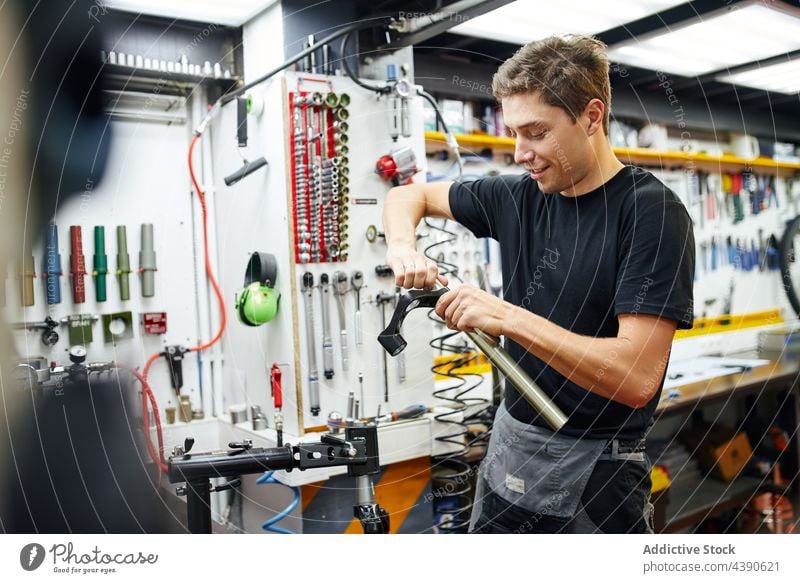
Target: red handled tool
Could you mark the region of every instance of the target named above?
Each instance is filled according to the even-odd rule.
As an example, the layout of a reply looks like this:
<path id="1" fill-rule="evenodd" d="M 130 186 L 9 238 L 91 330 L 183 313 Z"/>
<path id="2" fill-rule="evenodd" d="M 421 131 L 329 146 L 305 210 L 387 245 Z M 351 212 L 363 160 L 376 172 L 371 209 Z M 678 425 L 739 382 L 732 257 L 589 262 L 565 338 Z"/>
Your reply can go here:
<path id="1" fill-rule="evenodd" d="M 277 362 L 272 365 L 270 372 L 271 393 L 273 398 L 275 427 L 277 434 L 277 444 L 280 448 L 283 444 L 283 429 L 282 406 L 282 372 Z"/>
<path id="2" fill-rule="evenodd" d="M 84 278 L 86 274 L 85 259 L 82 247 L 82 237 L 81 226 L 70 226 L 71 253 L 70 260 L 70 275 L 72 279 L 73 300 L 75 304 L 85 303 L 85 285 Z"/>

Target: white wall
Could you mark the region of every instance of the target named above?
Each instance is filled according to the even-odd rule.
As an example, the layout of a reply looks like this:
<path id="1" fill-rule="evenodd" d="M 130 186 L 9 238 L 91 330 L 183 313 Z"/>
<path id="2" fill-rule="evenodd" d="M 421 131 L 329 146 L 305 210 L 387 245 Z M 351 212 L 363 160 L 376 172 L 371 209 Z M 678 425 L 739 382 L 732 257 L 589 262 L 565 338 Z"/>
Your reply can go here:
<path id="1" fill-rule="evenodd" d="M 186 160 L 188 129 L 187 124 L 143 121 L 112 121 L 110 126 L 114 139 L 105 178 L 98 184 L 87 182 L 87 189 L 63 205 L 55 218 L 59 231 L 59 247 L 64 275 L 60 279 L 62 303 L 47 306 L 42 270 L 44 262 L 44 244 L 41 240 L 34 249 L 38 277 L 35 281 L 35 305 L 24 309 L 24 320 L 41 322 L 47 314 L 56 319 L 75 314 L 104 314 L 121 311 L 132 311 L 134 319 L 134 338 L 111 344 L 104 343 L 101 321 L 93 325 L 93 342 L 87 346 L 89 362 L 111 360 L 131 366 L 142 366 L 147 357 L 169 344 L 195 345 L 198 338 L 196 318 L 189 182 Z M 94 249 L 94 225 L 104 225 L 109 273 L 107 277 L 107 302 L 95 302 L 95 286 L 90 274 L 85 279 L 86 299 L 84 304 L 73 304 L 69 269 L 70 245 L 69 228 L 72 224 L 81 226 L 87 272 L 91 274 Z M 155 275 L 155 297 L 142 298 L 139 275 L 140 227 L 142 223 L 154 223 L 154 240 L 158 270 Z M 60 341 L 51 350 L 41 345 L 39 332 L 17 332 L 17 346 L 21 355 L 42 355 L 61 364 L 68 363 L 67 353 L 69 346 L 67 326 L 60 326 Z M 130 281 L 130 300 L 121 302 L 116 276 L 116 225 L 126 225 L 131 268 Z M 176 404 L 165 362 L 160 359 L 151 370 L 151 383 L 162 410 L 170 402 Z M 167 311 L 168 331 L 164 336 L 145 336 L 139 324 L 139 315 L 146 311 Z M 189 394 L 195 407 L 200 407 L 199 382 L 195 358 L 189 357 L 184 362 L 184 394 Z M 19 305 L 17 284 L 7 286 L 9 307 Z"/>

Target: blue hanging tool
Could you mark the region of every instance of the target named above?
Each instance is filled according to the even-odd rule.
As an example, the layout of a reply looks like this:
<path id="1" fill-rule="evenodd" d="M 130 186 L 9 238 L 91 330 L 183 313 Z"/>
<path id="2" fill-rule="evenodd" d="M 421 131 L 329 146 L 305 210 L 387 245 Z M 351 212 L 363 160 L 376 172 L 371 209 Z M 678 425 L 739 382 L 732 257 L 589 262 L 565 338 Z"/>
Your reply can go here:
<path id="1" fill-rule="evenodd" d="M 766 205 L 768 208 L 772 208 L 774 202 L 775 208 L 779 208 L 779 202 L 777 196 L 775 185 L 775 176 L 771 176 L 766 179 L 765 193 Z"/>
<path id="2" fill-rule="evenodd" d="M 737 239 L 733 246 L 734 251 L 733 252 L 733 258 L 732 263 L 734 267 L 734 270 L 743 268 L 742 262 L 743 260 L 742 256 L 741 249 L 740 241 Z"/>
<path id="3" fill-rule="evenodd" d="M 61 303 L 60 278 L 62 276 L 61 259 L 58 247 L 58 236 L 57 225 L 51 222 L 48 226 L 45 250 L 45 265 L 43 270 L 45 279 L 47 304 L 51 305 Z"/>
<path id="4" fill-rule="evenodd" d="M 734 265 L 734 269 L 736 266 L 736 258 L 737 260 L 736 250 L 733 244 L 731 236 L 727 236 L 726 239 L 728 255 L 728 265 Z"/>
<path id="5" fill-rule="evenodd" d="M 766 255 L 767 253 L 766 261 L 767 269 L 771 271 L 776 271 L 780 270 L 780 254 L 778 241 L 775 235 L 771 234 L 768 240 Z"/>
<path id="6" fill-rule="evenodd" d="M 759 266 L 759 252 L 755 240 L 751 239 L 750 243 L 750 247 L 749 272 Z"/>

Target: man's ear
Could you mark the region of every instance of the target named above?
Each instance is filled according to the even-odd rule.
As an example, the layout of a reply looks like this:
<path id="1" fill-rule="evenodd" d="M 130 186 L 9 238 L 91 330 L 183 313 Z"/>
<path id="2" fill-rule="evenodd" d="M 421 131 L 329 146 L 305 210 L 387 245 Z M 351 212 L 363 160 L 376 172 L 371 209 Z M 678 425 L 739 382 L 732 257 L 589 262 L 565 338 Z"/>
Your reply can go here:
<path id="1" fill-rule="evenodd" d="M 602 131 L 603 127 L 603 122 L 605 111 L 605 105 L 599 98 L 594 98 L 589 101 L 584 110 L 583 115 L 586 120 L 588 120 L 588 125 L 586 131 L 588 136 L 592 136 L 598 131 Z"/>

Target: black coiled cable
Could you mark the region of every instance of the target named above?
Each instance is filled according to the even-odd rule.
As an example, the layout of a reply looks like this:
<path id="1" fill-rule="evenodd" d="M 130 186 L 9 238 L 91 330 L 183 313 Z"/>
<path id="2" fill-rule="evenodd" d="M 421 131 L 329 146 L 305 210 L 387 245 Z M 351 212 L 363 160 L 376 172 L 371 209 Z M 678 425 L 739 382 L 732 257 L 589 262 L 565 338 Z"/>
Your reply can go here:
<path id="1" fill-rule="evenodd" d="M 473 466 L 467 458 L 471 449 L 483 445 L 491 431 L 486 431 L 471 440 L 468 421 L 477 420 L 485 422 L 487 409 L 492 405 L 487 399 L 465 396 L 482 384 L 483 375 L 457 373 L 456 369 L 467 365 L 478 359 L 478 353 L 470 349 L 466 342 L 449 342 L 461 332 L 447 332 L 431 340 L 430 344 L 440 355 L 447 353 L 456 355 L 453 359 L 433 366 L 431 370 L 436 375 L 441 375 L 458 381 L 454 386 L 434 391 L 433 396 L 445 402 L 452 410 L 435 416 L 436 421 L 452 426 L 453 430 L 434 439 L 452 451 L 432 456 L 432 490 L 435 515 L 439 517 L 438 531 L 442 533 L 464 533 L 468 530 L 473 504 Z M 448 238 L 425 247 L 424 255 L 437 264 L 441 273 L 449 278 L 459 279 L 457 265 L 433 256 L 432 249 L 457 241 L 457 234 L 446 229 L 447 221 L 443 220 L 442 227 L 425 218 L 425 225 L 429 228 L 446 234 Z M 431 309 L 428 313 L 428 318 L 441 325 L 442 321 Z M 468 409 L 481 404 L 488 406 L 467 415 Z"/>

